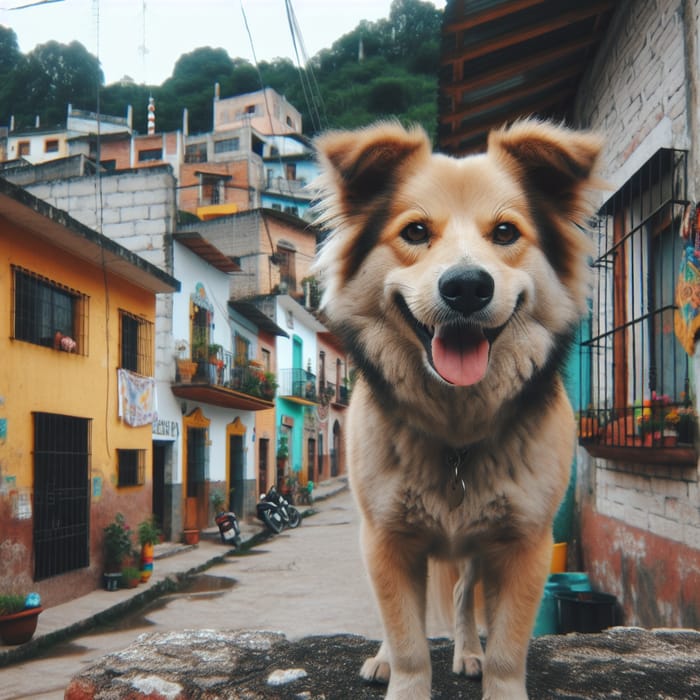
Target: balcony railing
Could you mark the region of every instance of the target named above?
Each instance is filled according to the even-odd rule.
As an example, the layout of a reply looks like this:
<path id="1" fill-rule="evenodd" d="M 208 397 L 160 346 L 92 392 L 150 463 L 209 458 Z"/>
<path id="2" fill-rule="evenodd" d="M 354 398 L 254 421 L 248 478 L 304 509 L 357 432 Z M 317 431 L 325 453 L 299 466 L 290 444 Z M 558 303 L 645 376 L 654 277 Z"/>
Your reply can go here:
<path id="1" fill-rule="evenodd" d="M 316 375 L 303 369 L 295 368 L 291 369 L 280 370 L 279 375 L 279 392 L 280 396 L 289 397 L 311 402 L 318 403 L 318 399 L 316 379 Z"/>
<path id="2" fill-rule="evenodd" d="M 327 402 L 347 406 L 349 403 L 349 392 L 347 387 L 334 384 L 330 382 L 321 380 L 319 383 L 319 395 L 321 403 Z"/>
<path id="3" fill-rule="evenodd" d="M 234 403 L 234 392 L 238 395 L 242 394 L 269 402 L 273 400 L 275 395 L 275 385 L 270 383 L 271 376 L 258 367 L 235 365 L 233 353 L 226 351 L 220 351 L 216 362 L 212 362 L 207 358 L 192 361 L 194 371 L 189 381 L 184 375 L 179 363 L 176 383 L 179 387 L 176 395 L 195 393 L 197 389 L 210 388 L 210 397 L 214 403 L 219 403 L 225 400 L 223 395 L 229 395 L 226 405 Z M 215 391 L 218 393 L 214 402 Z"/>

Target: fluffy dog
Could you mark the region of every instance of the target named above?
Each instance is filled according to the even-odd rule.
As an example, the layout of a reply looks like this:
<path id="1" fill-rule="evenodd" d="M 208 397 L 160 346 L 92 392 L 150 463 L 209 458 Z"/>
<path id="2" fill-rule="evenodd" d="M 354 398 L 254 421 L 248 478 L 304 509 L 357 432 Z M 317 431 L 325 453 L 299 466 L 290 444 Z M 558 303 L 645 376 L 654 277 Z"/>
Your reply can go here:
<path id="1" fill-rule="evenodd" d="M 598 136 L 527 119 L 489 135 L 487 152 L 459 159 L 433 153 L 424 131 L 386 122 L 354 132 L 328 132 L 315 141 L 320 165 L 320 221 L 329 231 L 316 265 L 324 290 L 322 305 L 330 328 L 339 335 L 360 371 L 348 415 L 350 483 L 362 515 L 362 549 L 383 621 L 384 640 L 377 656 L 366 661 L 361 672 L 366 679 L 389 680 L 387 699 L 429 699 L 431 671 L 425 621 L 428 560 L 458 569 L 454 591 L 454 672 L 483 677 L 483 698 L 526 699 L 525 672 L 528 644 L 551 559 L 553 518 L 568 484 L 575 432 L 573 413 L 558 375 L 574 329 L 587 303 L 589 245 L 583 227 L 592 210 L 586 196 L 594 184 L 592 172 L 601 146 Z M 478 577 L 484 586 L 487 644 L 483 653 L 474 618 L 473 589 Z"/>

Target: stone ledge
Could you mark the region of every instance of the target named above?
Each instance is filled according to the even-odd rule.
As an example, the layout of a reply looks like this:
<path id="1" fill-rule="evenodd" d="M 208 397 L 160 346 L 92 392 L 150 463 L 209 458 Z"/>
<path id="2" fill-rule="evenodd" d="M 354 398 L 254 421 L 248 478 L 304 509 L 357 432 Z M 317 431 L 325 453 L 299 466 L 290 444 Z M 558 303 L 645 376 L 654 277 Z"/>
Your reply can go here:
<path id="1" fill-rule="evenodd" d="M 65 700 L 131 700 L 238 699 L 315 700 L 383 698 L 386 687 L 365 682 L 357 675 L 363 660 L 377 651 L 378 642 L 348 635 L 308 637 L 294 642 L 278 633 L 207 630 L 186 630 L 140 636 L 129 648 L 105 656 L 73 678 L 65 693 Z M 532 639 L 528 661 L 528 691 L 531 698 L 604 699 L 616 697 L 634 700 L 662 697 L 666 700 L 685 700 L 695 696 L 700 685 L 700 632 L 689 630 L 644 630 L 637 628 L 615 628 L 600 634 L 553 636 Z M 452 642 L 445 640 L 432 640 L 433 700 L 481 699 L 481 683 L 451 674 Z"/>

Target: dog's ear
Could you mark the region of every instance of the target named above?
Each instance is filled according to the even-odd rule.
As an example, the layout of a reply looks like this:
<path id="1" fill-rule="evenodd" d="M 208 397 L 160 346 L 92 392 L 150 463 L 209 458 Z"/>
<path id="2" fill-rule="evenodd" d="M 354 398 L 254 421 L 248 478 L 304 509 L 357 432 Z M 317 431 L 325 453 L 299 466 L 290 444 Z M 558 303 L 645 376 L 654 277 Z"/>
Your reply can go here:
<path id="1" fill-rule="evenodd" d="M 347 203 L 351 205 L 363 203 L 391 189 L 397 170 L 417 155 L 430 155 L 430 140 L 421 128 L 406 130 L 396 122 L 385 122 L 355 131 L 331 131 L 317 138 L 315 144 L 322 170 L 329 174 L 342 192 Z"/>
<path id="2" fill-rule="evenodd" d="M 602 139 L 597 135 L 589 132 L 577 131 L 532 119 L 517 122 L 508 129 L 491 132 L 488 139 L 488 150 L 497 156 L 501 155 L 515 165 L 527 188 L 534 194 L 550 199 L 553 206 L 569 209 L 568 214 L 576 219 L 580 206 L 579 195 L 583 189 L 602 184 L 593 180 L 593 171 L 602 146 Z"/>

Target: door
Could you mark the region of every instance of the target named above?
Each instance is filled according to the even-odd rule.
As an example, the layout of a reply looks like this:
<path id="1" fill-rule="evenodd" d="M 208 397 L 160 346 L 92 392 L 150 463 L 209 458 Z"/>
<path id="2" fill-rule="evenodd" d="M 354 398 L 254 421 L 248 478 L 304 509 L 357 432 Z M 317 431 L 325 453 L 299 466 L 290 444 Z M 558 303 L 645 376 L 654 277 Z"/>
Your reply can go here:
<path id="1" fill-rule="evenodd" d="M 34 413 L 34 505 L 33 534 L 35 557 L 35 570 L 34 577 L 37 581 L 89 566 L 89 489 L 90 419 L 44 413 Z"/>
<path id="2" fill-rule="evenodd" d="M 269 448 L 270 440 L 262 438 L 259 442 L 259 453 L 258 476 L 258 493 L 266 493 L 268 489 L 268 478 Z"/>
<path id="3" fill-rule="evenodd" d="M 229 484 L 231 489 L 229 503 L 229 507 L 238 516 L 242 516 L 244 507 L 244 491 L 245 487 L 244 474 L 244 434 L 229 434 Z"/>
<path id="4" fill-rule="evenodd" d="M 185 529 L 202 528 L 207 526 L 206 515 L 202 517 L 202 504 L 206 504 L 205 484 L 206 464 L 206 448 L 207 430 L 203 428 L 187 428 L 187 467 Z"/>

